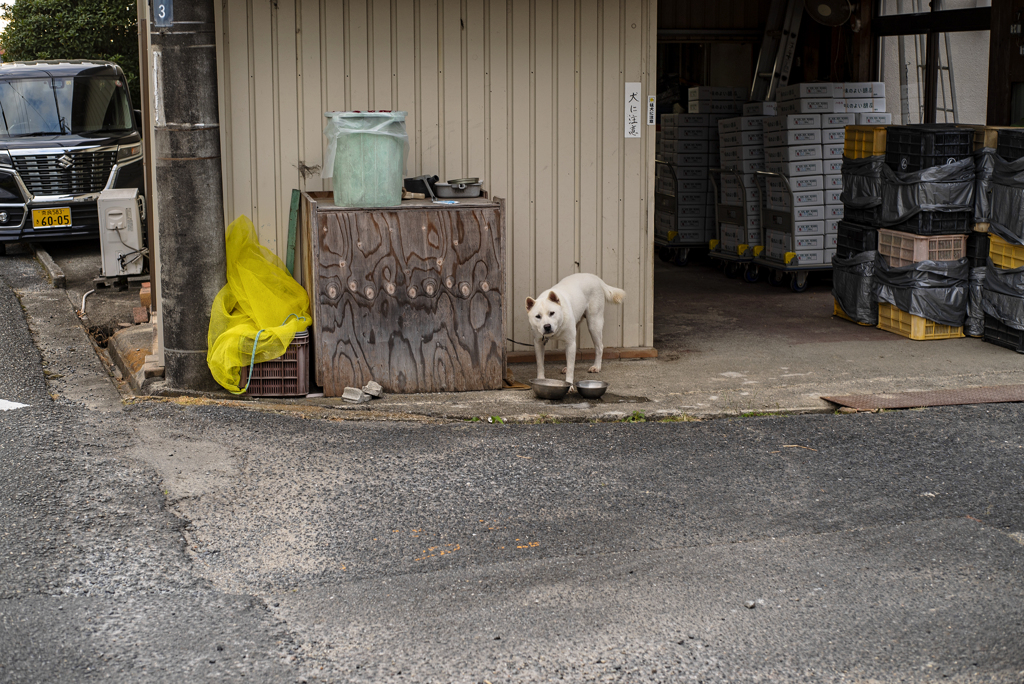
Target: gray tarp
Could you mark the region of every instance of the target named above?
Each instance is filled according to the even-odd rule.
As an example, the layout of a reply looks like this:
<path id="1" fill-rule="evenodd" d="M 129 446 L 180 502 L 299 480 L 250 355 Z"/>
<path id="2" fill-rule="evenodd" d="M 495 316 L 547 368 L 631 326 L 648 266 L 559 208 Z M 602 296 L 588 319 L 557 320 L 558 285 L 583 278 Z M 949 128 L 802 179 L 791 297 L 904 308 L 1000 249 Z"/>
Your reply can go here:
<path id="1" fill-rule="evenodd" d="M 984 223 L 989 221 L 991 200 L 991 179 L 995 164 L 996 150 L 992 148 L 984 148 L 974 153 L 976 177 L 974 206 L 975 210 L 974 219 L 976 223 Z"/>
<path id="2" fill-rule="evenodd" d="M 958 327 L 963 325 L 966 314 L 969 272 L 969 266 L 966 258 L 954 261 L 923 261 L 901 267 L 889 267 L 882 256 L 878 256 L 875 263 L 875 279 L 874 288 L 876 301 L 888 303 L 903 311 L 947 326 Z"/>
<path id="3" fill-rule="evenodd" d="M 981 337 L 984 332 L 984 313 L 982 301 L 983 297 L 983 283 L 987 271 L 986 267 L 971 268 L 969 275 L 969 291 L 966 317 L 964 325 L 964 334 L 975 337 Z"/>
<path id="4" fill-rule="evenodd" d="M 1013 269 L 999 269 L 989 260 L 986 269 L 986 274 L 983 282 L 982 303 L 983 312 L 995 318 L 1005 325 L 1016 330 L 1024 330 L 1024 267 Z"/>
<path id="5" fill-rule="evenodd" d="M 1024 244 L 1024 157 L 1010 163 L 995 154 L 991 181 L 990 210 L 990 230 L 1012 244 Z"/>
<path id="6" fill-rule="evenodd" d="M 841 200 L 846 207 L 857 209 L 868 209 L 881 205 L 882 191 L 882 168 L 886 168 L 883 155 L 858 159 L 843 158 L 842 173 L 843 186 L 841 196 Z"/>
<path id="7" fill-rule="evenodd" d="M 881 224 L 888 226 L 904 222 L 920 212 L 953 212 L 974 211 L 975 180 L 975 162 L 972 156 L 960 161 L 945 165 L 926 168 L 916 172 L 902 173 L 893 172 L 888 166 L 883 166 Z"/>
<path id="8" fill-rule="evenodd" d="M 874 269 L 877 252 L 869 251 L 860 253 L 848 258 L 833 256 L 832 260 L 833 272 L 833 295 L 843 312 L 857 322 L 876 326 L 878 322 L 878 309 L 874 294 Z"/>

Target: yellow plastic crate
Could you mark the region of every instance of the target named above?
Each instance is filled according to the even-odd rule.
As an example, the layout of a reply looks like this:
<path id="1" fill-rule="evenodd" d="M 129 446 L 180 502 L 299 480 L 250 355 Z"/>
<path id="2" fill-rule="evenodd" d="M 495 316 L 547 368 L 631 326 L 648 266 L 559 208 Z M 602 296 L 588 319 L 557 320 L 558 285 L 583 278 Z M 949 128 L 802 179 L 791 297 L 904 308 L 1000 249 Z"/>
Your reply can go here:
<path id="1" fill-rule="evenodd" d="M 844 148 L 844 156 L 851 159 L 858 159 L 876 156 L 885 155 L 887 127 L 881 126 L 846 125 Z"/>
<path id="2" fill-rule="evenodd" d="M 1024 246 L 1015 245 L 1007 242 L 995 234 L 990 232 L 989 234 L 990 244 L 989 257 L 995 266 L 1002 269 L 1013 269 L 1024 266 Z"/>
<path id="3" fill-rule="evenodd" d="M 957 125 L 957 127 L 974 129 L 975 133 L 973 144 L 973 151 L 977 151 L 986 148 L 996 148 L 997 144 L 998 130 L 1011 127 L 1004 126 L 965 125 Z"/>
<path id="4" fill-rule="evenodd" d="M 833 315 L 845 320 L 864 326 L 869 326 L 872 324 L 864 323 L 860 322 L 853 319 L 844 312 L 839 303 L 838 300 L 834 300 L 834 306 Z"/>
<path id="5" fill-rule="evenodd" d="M 935 340 L 959 338 L 964 338 L 962 326 L 954 327 L 943 325 L 918 316 L 907 313 L 888 303 L 878 302 L 878 328 L 890 332 L 915 340 Z"/>

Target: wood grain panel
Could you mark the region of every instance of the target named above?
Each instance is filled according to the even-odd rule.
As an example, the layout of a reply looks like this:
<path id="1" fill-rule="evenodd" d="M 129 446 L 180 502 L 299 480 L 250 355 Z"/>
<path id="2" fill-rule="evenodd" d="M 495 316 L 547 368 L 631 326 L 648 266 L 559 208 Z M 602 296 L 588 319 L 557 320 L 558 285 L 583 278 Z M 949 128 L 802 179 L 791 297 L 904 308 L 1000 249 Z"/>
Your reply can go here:
<path id="1" fill-rule="evenodd" d="M 253 73 L 261 76 L 253 79 L 253 99 L 257 105 L 253 107 L 255 126 L 253 145 L 252 166 L 255 177 L 253 214 L 251 218 L 258 232 L 262 244 L 275 253 L 283 253 L 284 244 L 277 241 L 276 219 L 277 205 L 276 192 L 280 170 L 278 166 L 274 142 L 277 136 L 278 125 L 273 104 L 276 96 L 274 49 L 252 49 L 251 56 Z M 254 2 L 252 6 L 252 46 L 273 46 L 273 23 L 271 3 Z"/>
<path id="2" fill-rule="evenodd" d="M 300 65 L 296 29 L 296 0 L 278 0 L 273 13 L 275 26 L 275 68 L 276 96 L 274 100 L 274 110 L 276 122 L 274 143 L 276 164 L 280 171 L 275 182 L 275 197 L 276 203 L 272 217 L 275 228 L 276 241 L 282 254 L 287 252 L 291 190 L 299 188 L 299 154 L 301 142 L 299 137 L 300 103 L 299 99 L 298 72 Z"/>
<path id="3" fill-rule="evenodd" d="M 554 73 L 555 105 L 555 157 L 554 190 L 556 201 L 556 213 L 555 217 L 557 262 L 555 277 L 556 281 L 575 272 L 578 196 L 576 184 L 577 173 L 575 124 L 576 120 L 575 112 L 577 87 L 576 61 L 578 42 L 575 29 L 576 0 L 558 0 L 554 19 L 556 48 Z"/>
<path id="4" fill-rule="evenodd" d="M 316 345 L 318 372 L 326 396 L 340 396 L 346 386 L 361 386 L 374 379 L 390 392 L 403 393 L 500 389 L 504 377 L 505 347 L 502 290 L 504 280 L 502 202 L 479 201 L 442 209 L 428 201 L 375 210 L 349 210 L 333 207 L 328 200 L 318 203 L 315 220 L 316 238 L 312 240 L 315 272 L 309 294 L 316 311 Z"/>
<path id="5" fill-rule="evenodd" d="M 625 147 L 624 128 L 625 121 L 624 106 L 625 81 L 622 71 L 624 63 L 622 15 L 622 0 L 602 0 L 601 53 L 601 106 L 603 115 L 600 126 L 602 171 L 600 185 L 601 216 L 598 231 L 598 270 L 594 271 L 612 286 L 620 287 L 621 275 L 622 195 L 623 152 Z M 612 339 L 621 339 L 622 306 L 607 308 L 604 328 Z M 630 140 L 634 144 L 640 141 Z"/>

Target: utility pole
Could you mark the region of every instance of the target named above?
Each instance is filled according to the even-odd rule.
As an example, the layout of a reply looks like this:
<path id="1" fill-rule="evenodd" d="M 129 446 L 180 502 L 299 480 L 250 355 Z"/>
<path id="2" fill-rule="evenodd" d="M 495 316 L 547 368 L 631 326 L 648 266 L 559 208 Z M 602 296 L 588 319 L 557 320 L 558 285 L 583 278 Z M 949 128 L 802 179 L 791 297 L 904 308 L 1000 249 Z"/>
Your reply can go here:
<path id="1" fill-rule="evenodd" d="M 207 366 L 207 337 L 212 301 L 225 282 L 225 235 L 222 186 L 214 10 L 214 0 L 153 0 L 150 4 L 153 11 L 149 73 L 152 85 L 156 221 L 159 269 L 159 288 L 165 379 L 171 388 L 205 390 L 218 388 Z"/>

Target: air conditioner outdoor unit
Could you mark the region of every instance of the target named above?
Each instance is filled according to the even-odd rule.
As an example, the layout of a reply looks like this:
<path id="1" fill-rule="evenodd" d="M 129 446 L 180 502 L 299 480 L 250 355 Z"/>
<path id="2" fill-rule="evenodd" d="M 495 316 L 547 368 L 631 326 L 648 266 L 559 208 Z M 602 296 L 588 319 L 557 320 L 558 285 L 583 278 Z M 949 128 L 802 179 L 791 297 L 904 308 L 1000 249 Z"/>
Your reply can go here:
<path id="1" fill-rule="evenodd" d="M 143 211 L 138 189 L 109 189 L 101 192 L 98 201 L 98 207 L 102 264 L 102 277 L 112 277 L 137 275 L 142 273 L 147 252 L 143 247 L 142 216 Z"/>

